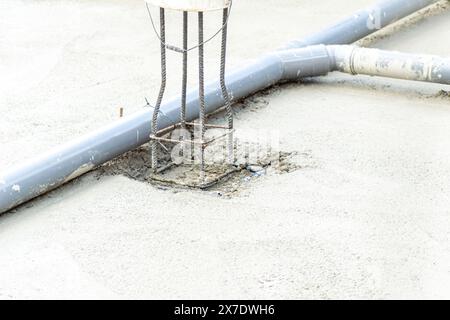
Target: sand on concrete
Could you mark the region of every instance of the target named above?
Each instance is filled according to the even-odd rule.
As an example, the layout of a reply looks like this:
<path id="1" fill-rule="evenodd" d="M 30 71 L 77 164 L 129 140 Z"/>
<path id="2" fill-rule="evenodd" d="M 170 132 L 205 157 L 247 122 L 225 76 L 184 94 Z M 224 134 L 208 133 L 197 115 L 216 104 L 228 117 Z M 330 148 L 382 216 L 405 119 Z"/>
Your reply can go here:
<path id="1" fill-rule="evenodd" d="M 113 176 L 91 173 L 51 193 L 0 217 L 0 298 L 277 298 L 450 298 L 450 292 L 450 99 L 444 94 L 450 87 L 358 76 L 353 77 L 337 73 L 329 76 L 276 87 L 243 101 L 235 107 L 236 126 L 254 129 L 280 130 L 283 150 L 306 154 L 313 165 L 285 174 L 272 174 L 253 179 L 231 197 L 222 197 L 216 193 L 186 190 L 166 190 L 119 175 Z M 154 101 L 159 85 L 159 48 L 150 26 L 142 1 L 27 1 L 1 0 L 0 8 L 0 170 L 117 119 L 119 107 L 124 107 L 126 115 L 144 106 L 145 97 Z M 290 40 L 315 31 L 370 4 L 374 0 L 342 1 L 285 0 L 281 6 L 274 0 L 236 1 L 230 27 L 229 68 L 236 67 Z M 450 56 L 450 11 L 447 4 L 441 3 L 432 10 L 364 40 L 364 45 L 386 49 Z M 177 55 L 171 54 L 169 96 L 177 93 L 180 79 Z M 208 45 L 207 76 L 216 78 L 218 43 L 217 39 Z M 207 20 L 210 31 L 217 27 L 218 15 Z M 169 28 L 168 34 L 176 42 L 177 29 Z M 195 84 L 196 73 L 191 71 L 190 85 Z M 169 21 L 179 22 L 178 16 L 169 14 Z"/>

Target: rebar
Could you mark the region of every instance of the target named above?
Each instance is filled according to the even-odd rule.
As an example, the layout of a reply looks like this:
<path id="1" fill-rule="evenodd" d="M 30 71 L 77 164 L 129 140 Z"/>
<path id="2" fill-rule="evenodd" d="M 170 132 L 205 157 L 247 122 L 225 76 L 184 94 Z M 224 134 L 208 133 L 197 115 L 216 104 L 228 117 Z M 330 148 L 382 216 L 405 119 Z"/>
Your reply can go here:
<path id="1" fill-rule="evenodd" d="M 187 128 L 186 127 L 186 105 L 187 83 L 188 61 L 188 53 L 187 49 L 188 45 L 188 12 L 184 10 L 183 15 L 183 70 L 182 81 L 181 104 L 181 124 L 183 129 Z"/>
<path id="2" fill-rule="evenodd" d="M 206 127 L 205 126 L 206 121 L 205 100 L 204 77 L 204 21 L 203 12 L 198 12 L 198 30 L 199 52 L 199 109 L 200 127 L 200 131 L 201 141 L 204 141 Z M 200 154 L 200 162 L 201 178 L 203 181 L 205 161 L 204 156 L 204 147 L 202 144 Z"/>
<path id="3" fill-rule="evenodd" d="M 162 41 L 161 44 L 161 85 L 159 93 L 156 104 L 154 110 L 152 120 L 152 136 L 156 137 L 158 130 L 158 117 L 160 109 L 166 86 L 166 48 L 164 44 L 165 42 L 165 9 L 160 7 L 160 33 Z M 158 142 L 155 140 L 151 144 L 151 149 L 152 167 L 155 173 L 158 165 L 158 155 L 157 146 Z"/>
<path id="4" fill-rule="evenodd" d="M 227 32 L 228 26 L 227 22 L 229 18 L 229 9 L 225 8 L 223 11 L 223 24 L 222 35 L 221 50 L 220 73 L 220 84 L 223 98 L 225 102 L 228 124 L 229 135 L 228 136 L 228 160 L 229 164 L 234 164 L 234 154 L 233 131 L 233 113 L 231 103 L 231 101 L 226 84 L 225 78 L 226 74 L 226 64 L 227 42 Z"/>

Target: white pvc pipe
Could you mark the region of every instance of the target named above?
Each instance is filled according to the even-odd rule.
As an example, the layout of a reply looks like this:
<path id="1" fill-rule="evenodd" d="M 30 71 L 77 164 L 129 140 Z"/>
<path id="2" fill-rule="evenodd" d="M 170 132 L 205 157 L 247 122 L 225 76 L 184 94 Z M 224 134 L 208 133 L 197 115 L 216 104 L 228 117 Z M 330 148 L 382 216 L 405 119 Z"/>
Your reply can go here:
<path id="1" fill-rule="evenodd" d="M 329 56 L 333 57 L 336 70 L 356 75 L 357 74 L 386 77 L 409 80 L 429 82 L 444 84 L 450 84 L 450 59 L 432 55 L 425 55 L 404 53 L 393 51 L 389 51 L 351 46 L 328 46 Z"/>

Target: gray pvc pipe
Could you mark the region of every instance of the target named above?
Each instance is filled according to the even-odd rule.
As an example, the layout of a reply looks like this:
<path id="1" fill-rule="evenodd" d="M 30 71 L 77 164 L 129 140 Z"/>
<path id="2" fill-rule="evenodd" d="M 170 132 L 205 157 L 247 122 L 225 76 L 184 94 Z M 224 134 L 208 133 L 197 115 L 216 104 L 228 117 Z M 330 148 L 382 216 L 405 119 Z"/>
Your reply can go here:
<path id="1" fill-rule="evenodd" d="M 359 11 L 336 24 L 326 28 L 321 31 L 301 39 L 289 42 L 283 49 L 290 49 L 319 44 L 349 44 L 357 41 L 393 23 L 427 6 L 437 2 L 437 0 L 412 0 L 408 1 L 400 0 L 390 0 L 379 2 L 370 7 Z"/>
<path id="2" fill-rule="evenodd" d="M 90 134 L 66 144 L 39 157 L 9 169 L 0 175 L 0 213 L 5 212 L 29 200 L 45 193 L 77 177 L 110 160 L 147 142 L 150 134 L 152 110 L 146 109 Z M 266 55 L 245 67 L 229 74 L 226 79 L 228 88 L 234 101 L 244 98 L 256 92 L 273 85 L 282 80 L 290 80 L 302 77 L 324 75 L 335 67 L 325 46 L 316 46 L 300 50 L 277 52 Z M 303 46 L 320 43 L 344 44 L 353 42 L 377 30 L 368 28 L 366 19 L 370 19 L 370 9 L 356 14 L 359 18 L 350 18 L 329 29 L 295 43 L 291 43 L 289 47 Z M 382 2 L 375 6 L 388 17 L 382 21 L 383 26 L 391 20 L 396 20 L 428 5 L 436 1 L 411 0 Z M 162 129 L 178 122 L 180 99 L 176 97 L 162 105 L 160 119 Z M 221 95 L 218 81 L 209 84 L 205 89 L 207 111 L 211 112 L 223 106 L 224 102 Z M 187 103 L 187 119 L 192 120 L 198 117 L 198 93 L 195 89 L 188 94 Z"/>

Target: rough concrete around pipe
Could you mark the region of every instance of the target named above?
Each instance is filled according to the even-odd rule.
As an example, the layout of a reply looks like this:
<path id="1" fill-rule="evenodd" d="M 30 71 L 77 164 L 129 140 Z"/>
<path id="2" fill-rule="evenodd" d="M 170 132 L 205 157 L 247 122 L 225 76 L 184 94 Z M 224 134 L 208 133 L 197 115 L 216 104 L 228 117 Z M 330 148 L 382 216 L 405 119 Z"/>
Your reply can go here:
<path id="1" fill-rule="evenodd" d="M 329 46 L 319 45 L 305 48 L 274 52 L 242 70 L 230 74 L 227 80 L 229 89 L 234 99 L 240 99 L 251 93 L 261 90 L 282 80 L 287 81 L 307 77 L 324 75 L 331 71 L 339 71 L 355 74 L 362 74 L 382 76 L 394 78 L 450 84 L 450 60 L 434 56 L 424 56 L 348 46 Z M 89 171 L 95 167 L 117 156 L 146 142 L 151 130 L 149 122 L 152 111 L 148 110 L 123 120 L 94 134 L 78 140 L 51 154 L 12 170 L 8 173 L 0 176 L 0 210 L 5 211 L 44 192 L 69 181 Z M 178 122 L 179 106 L 177 98 L 164 105 L 161 126 L 165 128 Z M 208 112 L 212 112 L 223 105 L 222 95 L 218 94 L 219 83 L 212 83 L 207 88 L 206 103 Z M 187 120 L 194 120 L 198 115 L 197 91 L 190 91 L 187 100 Z"/>

